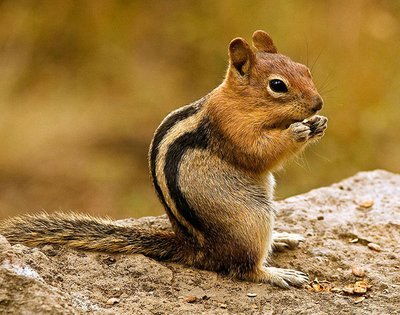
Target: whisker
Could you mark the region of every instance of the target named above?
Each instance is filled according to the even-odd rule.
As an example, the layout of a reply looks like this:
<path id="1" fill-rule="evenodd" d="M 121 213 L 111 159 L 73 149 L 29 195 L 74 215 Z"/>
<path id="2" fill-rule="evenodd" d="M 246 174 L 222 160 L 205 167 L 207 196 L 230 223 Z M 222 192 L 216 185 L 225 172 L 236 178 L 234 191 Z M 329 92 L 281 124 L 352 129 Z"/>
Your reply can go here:
<path id="1" fill-rule="evenodd" d="M 311 150 L 311 152 L 317 156 L 317 157 L 326 161 L 327 162 L 332 163 L 332 160 L 329 158 L 318 153 L 317 151 Z"/>
<path id="2" fill-rule="evenodd" d="M 311 71 L 313 71 L 314 67 L 319 59 L 321 55 L 324 50 L 324 48 L 322 48 L 317 56 L 317 57 L 313 63 L 311 67 Z"/>
<path id="3" fill-rule="evenodd" d="M 308 69 L 309 66 L 309 43 L 307 38 L 305 38 L 306 40 L 306 65 Z"/>
<path id="4" fill-rule="evenodd" d="M 327 90 L 323 90 L 322 88 L 321 93 L 322 94 L 324 94 L 325 95 L 336 90 L 338 87 L 336 86 L 334 87 L 333 87 Z"/>

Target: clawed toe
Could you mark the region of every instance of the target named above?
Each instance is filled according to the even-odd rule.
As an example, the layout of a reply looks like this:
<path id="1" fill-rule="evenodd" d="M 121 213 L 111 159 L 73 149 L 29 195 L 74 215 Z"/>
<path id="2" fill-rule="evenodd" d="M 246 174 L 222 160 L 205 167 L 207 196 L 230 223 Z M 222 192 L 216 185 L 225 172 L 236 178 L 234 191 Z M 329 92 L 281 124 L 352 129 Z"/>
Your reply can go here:
<path id="1" fill-rule="evenodd" d="M 274 242 L 273 245 L 273 250 L 280 252 L 284 251 L 285 250 L 290 248 L 290 247 L 287 243 L 281 242 Z"/>
<path id="2" fill-rule="evenodd" d="M 267 276 L 267 280 L 271 283 L 285 289 L 289 288 L 290 286 L 294 286 L 298 287 L 301 286 L 309 281 L 308 275 L 303 272 L 298 271 L 289 269 L 285 269 L 270 267 L 266 267 L 265 269 Z"/>
<path id="3" fill-rule="evenodd" d="M 285 233 L 285 232 L 282 233 L 274 232 L 272 238 L 273 236 L 273 249 L 277 251 L 282 251 L 286 249 L 292 249 L 297 247 L 298 246 L 300 242 L 304 242 L 304 237 L 298 234 Z"/>
<path id="4" fill-rule="evenodd" d="M 326 117 L 317 115 L 305 121 L 305 125 L 306 123 L 310 128 L 311 132 L 310 137 L 313 138 L 317 138 L 322 137 L 327 127 L 327 124 L 328 120 Z"/>

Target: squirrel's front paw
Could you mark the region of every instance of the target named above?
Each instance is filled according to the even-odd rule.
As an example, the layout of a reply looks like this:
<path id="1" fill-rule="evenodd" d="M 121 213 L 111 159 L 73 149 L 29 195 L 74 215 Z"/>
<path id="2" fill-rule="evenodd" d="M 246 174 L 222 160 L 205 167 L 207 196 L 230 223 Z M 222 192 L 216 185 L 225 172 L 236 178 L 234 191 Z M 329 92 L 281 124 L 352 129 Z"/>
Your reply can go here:
<path id="1" fill-rule="evenodd" d="M 304 142 L 311 138 L 312 131 L 309 125 L 307 124 L 303 121 L 304 122 L 298 122 L 294 123 L 289 126 L 289 129 L 296 142 Z"/>
<path id="2" fill-rule="evenodd" d="M 305 124 L 309 127 L 311 131 L 310 136 L 312 138 L 318 138 L 323 136 L 326 129 L 328 120 L 325 116 L 316 115 L 308 119 L 306 119 L 302 122 Z"/>

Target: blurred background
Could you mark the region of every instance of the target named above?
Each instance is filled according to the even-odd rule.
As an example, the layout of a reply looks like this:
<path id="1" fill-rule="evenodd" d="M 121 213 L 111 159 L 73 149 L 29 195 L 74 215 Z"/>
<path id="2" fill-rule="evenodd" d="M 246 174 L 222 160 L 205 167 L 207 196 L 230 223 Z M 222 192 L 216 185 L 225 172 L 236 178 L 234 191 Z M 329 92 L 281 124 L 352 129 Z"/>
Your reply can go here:
<path id="1" fill-rule="evenodd" d="M 41 210 L 73 210 L 119 218 L 162 214 L 163 210 L 157 200 L 148 175 L 147 152 L 154 130 L 168 112 L 203 96 L 222 81 L 227 64 L 227 46 L 231 39 L 240 36 L 250 39 L 254 30 L 263 29 L 270 33 L 280 51 L 295 60 L 309 65 L 317 85 L 326 102 L 322 114 L 330 117 L 329 127 L 325 138 L 277 174 L 277 198 L 282 198 L 335 182 L 360 171 L 380 168 L 400 173 L 400 1 L 344 0 L 318 1 L 260 1 L 178 1 L 112 1 L 92 0 L 34 1 L 2 0 L 0 8 L 0 217 Z"/>

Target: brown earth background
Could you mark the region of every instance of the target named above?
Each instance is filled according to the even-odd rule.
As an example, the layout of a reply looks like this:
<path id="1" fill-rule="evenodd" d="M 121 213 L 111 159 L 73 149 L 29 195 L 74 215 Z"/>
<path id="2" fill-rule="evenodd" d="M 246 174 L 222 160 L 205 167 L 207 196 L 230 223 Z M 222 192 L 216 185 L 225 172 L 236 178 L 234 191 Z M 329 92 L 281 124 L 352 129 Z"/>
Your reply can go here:
<path id="1" fill-rule="evenodd" d="M 249 39 L 255 29 L 264 29 L 272 35 L 280 51 L 311 67 L 316 82 L 327 103 L 322 113 L 330 118 L 328 131 L 323 141 L 309 150 L 278 175 L 278 199 L 328 184 L 353 174 L 357 171 L 380 168 L 400 173 L 400 109 L 399 102 L 400 80 L 400 2 L 363 0 L 297 1 L 196 1 L 30 1 L 2 0 L 0 6 L 0 217 L 37 210 L 76 210 L 119 218 L 161 214 L 162 210 L 155 197 L 148 177 L 146 155 L 152 134 L 163 117 L 171 110 L 201 97 L 221 82 L 227 63 L 227 44 L 237 35 Z"/>

